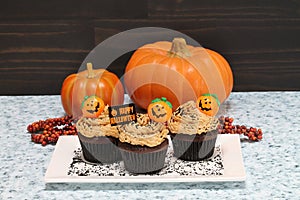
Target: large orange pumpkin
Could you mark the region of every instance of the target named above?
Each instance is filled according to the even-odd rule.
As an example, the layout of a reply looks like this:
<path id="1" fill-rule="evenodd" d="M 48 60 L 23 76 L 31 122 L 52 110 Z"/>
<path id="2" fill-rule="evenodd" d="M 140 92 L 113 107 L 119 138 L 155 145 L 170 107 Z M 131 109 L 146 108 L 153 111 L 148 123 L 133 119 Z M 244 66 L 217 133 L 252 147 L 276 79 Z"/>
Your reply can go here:
<path id="1" fill-rule="evenodd" d="M 64 81 L 61 90 L 61 99 L 63 107 L 66 113 L 76 118 L 80 117 L 82 115 L 81 106 L 82 102 L 84 101 L 86 96 L 92 96 L 94 95 L 99 97 L 103 100 L 105 104 L 112 105 L 116 105 L 123 104 L 124 98 L 124 90 L 122 84 L 116 75 L 104 69 L 98 69 L 94 70 L 91 63 L 87 63 L 87 70 L 82 71 L 76 74 L 72 74 L 67 77 Z"/>
<path id="2" fill-rule="evenodd" d="M 233 77 L 231 69 L 227 61 L 217 52 L 201 47 L 188 46 L 183 38 L 175 38 L 173 42 L 161 41 L 151 44 L 147 44 L 136 50 L 127 64 L 124 77 L 124 82 L 128 93 L 133 101 L 140 107 L 146 109 L 153 99 L 163 96 L 167 98 L 173 105 L 173 110 L 183 103 L 189 100 L 196 101 L 198 97 L 205 93 L 212 93 L 216 94 L 222 103 L 227 98 L 232 90 L 233 84 Z"/>

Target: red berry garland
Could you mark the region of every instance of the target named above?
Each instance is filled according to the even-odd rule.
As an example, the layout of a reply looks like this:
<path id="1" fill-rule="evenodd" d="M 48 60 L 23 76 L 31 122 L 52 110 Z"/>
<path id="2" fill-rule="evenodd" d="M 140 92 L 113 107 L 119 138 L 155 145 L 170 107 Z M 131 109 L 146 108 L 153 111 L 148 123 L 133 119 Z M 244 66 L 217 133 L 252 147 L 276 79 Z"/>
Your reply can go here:
<path id="1" fill-rule="evenodd" d="M 57 141 L 60 135 L 77 135 L 77 131 L 75 125 L 71 123 L 73 122 L 72 116 L 63 116 L 65 117 L 55 118 L 51 118 L 44 120 L 40 120 L 31 124 L 30 123 L 27 127 L 27 131 L 32 134 L 31 135 L 31 141 L 42 144 L 44 146 L 48 144 L 56 144 Z"/>
<path id="2" fill-rule="evenodd" d="M 219 117 L 220 124 L 219 131 L 220 134 L 243 134 L 243 135 L 248 137 L 250 141 L 258 141 L 262 139 L 262 136 L 263 134 L 261 129 L 255 128 L 252 127 L 248 128 L 244 125 L 234 125 L 232 124 L 234 120 L 234 118 L 221 116 L 222 117 Z"/>
<path id="3" fill-rule="evenodd" d="M 28 125 L 27 128 L 28 132 L 31 133 L 31 139 L 33 142 L 42 144 L 44 146 L 48 144 L 56 144 L 57 141 L 60 135 L 77 135 L 76 125 L 72 124 L 73 120 L 71 115 L 58 118 L 51 118 L 44 120 L 40 120 Z M 242 134 L 248 137 L 249 140 L 254 141 L 258 141 L 262 139 L 263 134 L 261 129 L 256 128 L 252 127 L 248 128 L 244 125 L 233 125 L 234 118 L 221 116 L 219 119 L 220 122 L 219 131 L 220 134 Z"/>

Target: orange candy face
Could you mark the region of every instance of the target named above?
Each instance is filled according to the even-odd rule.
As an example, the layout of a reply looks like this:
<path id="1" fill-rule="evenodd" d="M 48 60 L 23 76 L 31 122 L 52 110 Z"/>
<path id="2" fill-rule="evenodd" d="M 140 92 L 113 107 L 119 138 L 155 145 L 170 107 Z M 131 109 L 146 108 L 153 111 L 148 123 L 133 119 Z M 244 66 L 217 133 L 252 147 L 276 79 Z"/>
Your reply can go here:
<path id="1" fill-rule="evenodd" d="M 172 114 L 172 107 L 170 103 L 169 102 L 167 103 L 165 98 L 161 98 L 165 100 L 160 100 L 156 99 L 156 101 L 152 102 L 148 107 L 147 111 L 150 119 L 157 122 L 165 122 L 169 120 Z"/>
<path id="2" fill-rule="evenodd" d="M 219 109 L 219 104 L 220 104 L 216 96 L 215 95 L 205 94 L 207 95 L 200 96 L 197 100 L 196 104 L 197 104 L 199 110 L 203 113 L 210 116 L 215 116 L 217 113 Z"/>
<path id="3" fill-rule="evenodd" d="M 82 108 L 83 117 L 93 118 L 97 118 L 102 112 L 103 111 L 105 106 L 104 101 L 100 98 L 96 96 L 87 96 L 83 102 L 82 103 L 81 110 Z"/>

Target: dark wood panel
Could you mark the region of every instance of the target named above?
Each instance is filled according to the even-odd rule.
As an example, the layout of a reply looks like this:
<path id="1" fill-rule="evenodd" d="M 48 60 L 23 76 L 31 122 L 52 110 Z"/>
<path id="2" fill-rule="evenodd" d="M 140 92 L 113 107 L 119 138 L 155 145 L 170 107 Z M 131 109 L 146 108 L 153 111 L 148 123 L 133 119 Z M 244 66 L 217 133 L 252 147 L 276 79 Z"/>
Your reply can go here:
<path id="1" fill-rule="evenodd" d="M 201 19 L 210 18 L 220 19 L 229 18 L 235 18 L 239 19 L 246 18 L 246 19 L 253 18 L 263 18 L 284 17 L 299 16 L 299 8 L 300 2 L 296 0 L 249 0 L 245 1 L 237 0 L 228 0 L 230 1 L 216 0 L 211 1 L 209 0 L 204 1 L 184 0 L 163 0 L 165 1 L 157 0 L 150 0 L 149 3 L 149 16 L 152 18 L 165 18 L 203 18 Z"/>
<path id="2" fill-rule="evenodd" d="M 104 40 L 113 35 L 130 29 L 145 27 L 157 27 L 166 28 L 181 32 L 195 39 L 204 46 L 216 38 L 217 32 L 216 33 L 217 28 L 215 24 L 215 19 L 208 20 L 198 19 L 147 19 L 125 20 L 123 19 L 119 20 L 113 19 L 115 20 L 95 20 L 95 45 L 99 44 Z"/>
<path id="3" fill-rule="evenodd" d="M 190 18 L 194 17 L 194 18 L 198 17 L 205 18 L 216 18 L 216 14 L 217 4 L 215 0 L 213 1 L 203 1 L 181 0 L 167 0 L 163 1 L 157 0 L 151 0 L 153 1 L 149 1 L 149 17 L 152 18 L 160 18 L 158 19 L 165 18 L 165 19 L 172 18 Z"/>
<path id="4" fill-rule="evenodd" d="M 143 18 L 147 17 L 147 1 L 143 0 L 75 0 L 42 0 L 38 1 L 34 0 L 10 0 L 8 1 L 2 1 L 0 8 L 0 19 L 3 20 L 20 19 L 18 20 L 27 19 L 49 19 L 47 20 L 56 19 L 65 19 L 69 18 L 73 19 L 100 18 Z"/>
<path id="5" fill-rule="evenodd" d="M 82 49 L 87 49 L 90 45 L 94 43 L 94 32 L 92 24 L 88 21 L 76 21 L 72 20 L 68 21 L 64 20 L 48 20 L 44 21 L 40 20 L 27 20 L 22 22 L 18 21 L 14 21 L 9 23 L 0 23 L 0 39 L 1 45 L 0 47 L 2 51 L 6 49 L 12 48 L 16 48 L 14 52 L 22 51 L 22 48 L 26 47 L 27 48 L 40 47 L 45 48 L 72 48 L 77 51 L 79 51 Z"/>
<path id="6" fill-rule="evenodd" d="M 215 48 L 222 52 L 222 50 L 227 51 L 249 51 L 249 49 L 253 49 L 257 51 L 261 49 L 272 51 L 283 51 L 286 49 L 297 50 L 300 44 L 300 40 L 298 36 L 300 32 L 300 18 L 278 19 L 280 18 L 272 19 L 225 19 L 212 20 L 194 19 L 170 19 L 166 20 L 158 19 L 132 20 L 95 20 L 95 45 L 96 45 L 111 36 L 125 30 L 136 28 L 153 26 L 167 28 L 179 31 L 195 39 L 203 46 L 211 48 Z"/>
<path id="7" fill-rule="evenodd" d="M 66 76 L 72 73 L 77 73 L 80 65 L 85 56 L 86 55 L 78 55 L 76 60 L 76 54 L 72 54 L 73 59 L 67 60 L 58 60 L 54 58 L 48 58 L 48 60 L 38 59 L 34 60 L 30 59 L 13 61 L 1 62 L 2 67 L 0 69 L 1 78 L 0 83 L 1 87 L 0 90 L 0 94 L 10 95 L 17 94 L 59 94 L 62 83 Z M 60 55 L 60 52 L 55 53 Z"/>
<path id="8" fill-rule="evenodd" d="M 0 94 L 59 94 L 62 82 L 68 74 L 77 72 L 80 66 L 82 61 L 89 52 L 94 47 L 94 29 L 89 23 L 73 21 L 63 21 L 59 20 L 55 21 L 27 21 L 22 23 L 18 22 L 13 22 L 9 24 L 0 23 L 0 71 L 1 79 L 0 83 L 2 87 L 0 89 Z"/>
<path id="9" fill-rule="evenodd" d="M 129 28 L 136 28 L 144 26 L 159 26 L 176 30 L 186 34 L 196 40 L 203 46 L 220 52 L 230 63 L 236 80 L 234 88 L 235 91 L 262 90 L 300 90 L 300 37 L 300 18 L 266 19 L 229 19 L 206 20 L 176 19 L 161 20 L 159 19 L 137 20 L 96 20 L 95 25 L 96 29 L 95 34 L 96 40 L 96 44 L 113 35 Z M 129 53 L 127 59 L 123 58 L 120 62 L 116 62 L 111 66 L 111 70 L 117 73 L 122 72 L 130 55 Z"/>
<path id="10" fill-rule="evenodd" d="M 5 87 L 7 89 L 5 90 L 0 93 L 2 95 L 43 95 L 60 94 L 60 92 L 61 84 L 56 80 L 51 80 L 47 79 L 43 80 L 39 79 L 35 80 L 25 80 L 15 79 L 11 79 L 9 80 L 0 80 L 1 87 Z"/>
<path id="11" fill-rule="evenodd" d="M 285 90 L 290 91 L 299 90 L 300 86 L 299 76 L 300 72 L 300 69 L 292 66 L 290 67 L 286 66 L 286 67 L 282 69 L 278 69 L 274 70 L 273 64 L 272 66 L 265 66 L 262 68 L 248 68 L 245 70 L 238 68 L 233 70 L 235 75 L 234 82 L 234 91 L 271 91 Z M 245 90 L 245 85 L 247 88 Z"/>
<path id="12" fill-rule="evenodd" d="M 1 2 L 0 11 L 0 65 L 1 85 L 0 94 L 59 94 L 62 81 L 68 74 L 77 72 L 82 62 L 91 50 L 98 44 L 109 37 L 122 31 L 130 29 L 151 26 L 168 28 L 179 31 L 193 38 L 203 46 L 220 52 L 231 64 L 235 79 L 234 90 L 239 91 L 266 90 L 300 90 L 300 0 L 249 0 L 245 1 L 233 0 L 225 1 L 217 0 L 211 1 L 175 0 L 126 0 L 122 1 L 114 0 L 107 0 L 103 1 L 93 0 L 82 1 L 78 0 L 66 0 L 56 1 L 12 0 Z M 119 76 L 123 75 L 126 64 L 132 53 L 131 52 L 116 59 L 108 68 Z"/>

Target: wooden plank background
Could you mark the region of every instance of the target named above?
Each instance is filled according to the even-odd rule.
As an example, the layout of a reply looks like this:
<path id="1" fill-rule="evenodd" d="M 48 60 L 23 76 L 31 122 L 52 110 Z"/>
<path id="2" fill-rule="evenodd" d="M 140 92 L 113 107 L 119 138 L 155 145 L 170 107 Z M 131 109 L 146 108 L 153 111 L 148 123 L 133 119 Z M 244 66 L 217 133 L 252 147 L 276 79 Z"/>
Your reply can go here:
<path id="1" fill-rule="evenodd" d="M 234 91 L 296 90 L 300 90 L 300 0 L 250 0 L 246 1 L 230 0 L 225 1 L 217 0 L 213 1 L 175 0 L 88 0 L 84 1 L 78 0 L 43 0 L 39 1 L 31 0 L 11 0 L 1 2 L 0 11 L 0 95 L 39 94 L 59 94 L 62 83 L 65 77 L 71 73 L 76 73 L 83 60 L 94 47 L 102 41 L 115 34 L 129 29 L 150 26 L 169 28 L 179 31 L 193 38 L 203 46 L 217 51 L 224 55 L 231 65 L 235 77 Z M 116 60 L 109 69 L 121 76 L 130 53 Z"/>

